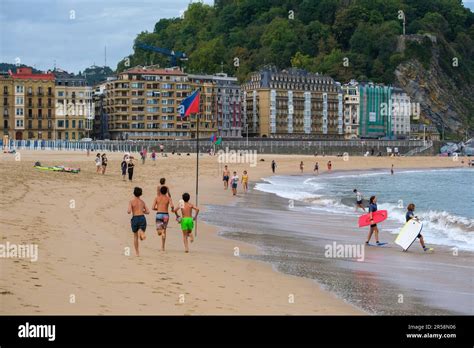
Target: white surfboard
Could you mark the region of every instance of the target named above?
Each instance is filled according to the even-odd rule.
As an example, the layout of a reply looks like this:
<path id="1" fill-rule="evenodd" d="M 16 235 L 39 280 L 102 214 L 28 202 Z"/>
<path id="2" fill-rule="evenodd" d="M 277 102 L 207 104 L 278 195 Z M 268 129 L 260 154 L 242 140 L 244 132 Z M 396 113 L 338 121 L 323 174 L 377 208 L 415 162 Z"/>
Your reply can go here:
<path id="1" fill-rule="evenodd" d="M 418 235 L 421 231 L 423 227 L 423 223 L 415 219 L 411 219 L 404 225 L 394 243 L 402 247 L 404 251 L 408 250 L 408 249 L 413 243 L 416 239 Z"/>

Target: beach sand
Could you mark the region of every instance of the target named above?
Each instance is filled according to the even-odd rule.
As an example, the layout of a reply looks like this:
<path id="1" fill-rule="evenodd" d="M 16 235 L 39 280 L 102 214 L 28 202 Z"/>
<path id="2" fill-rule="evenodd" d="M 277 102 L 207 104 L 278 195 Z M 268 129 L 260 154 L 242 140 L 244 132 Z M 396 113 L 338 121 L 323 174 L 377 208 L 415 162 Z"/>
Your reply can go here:
<path id="1" fill-rule="evenodd" d="M 37 244 L 39 248 L 38 262 L 22 259 L 0 258 L 0 314 L 147 314 L 166 315 L 227 314 L 362 314 L 365 313 L 326 291 L 312 280 L 278 273 L 267 263 L 235 256 L 236 247 L 242 255 L 259 253 L 254 246 L 218 236 L 216 227 L 198 221 L 198 235 L 188 255 L 184 253 L 179 225 L 172 218 L 168 227 L 167 252 L 159 251 L 161 240 L 156 234 L 153 211 L 148 217 L 147 239 L 140 243 L 141 257 L 134 256 L 130 217 L 125 213 L 135 185 L 143 189 L 143 199 L 150 206 L 154 198 L 159 178 L 165 177 L 176 205 L 183 191 L 191 193 L 191 201 L 195 202 L 195 154 L 163 158 L 159 156 L 155 166 L 149 158 L 144 166 L 136 160 L 134 182 L 122 181 L 120 170 L 121 153 L 108 153 L 109 160 L 106 175 L 95 174 L 94 152 L 88 157 L 85 152 L 19 151 L 20 157 L 10 154 L 1 154 L 0 168 L 2 199 L 0 203 L 0 243 Z M 395 169 L 408 168 L 459 167 L 462 159 L 433 157 L 385 158 L 352 157 L 348 158 L 277 155 L 259 155 L 256 168 L 245 164 L 229 164 L 230 170 L 236 170 L 239 175 L 247 168 L 251 182 L 272 175 L 269 164 L 273 158 L 277 163 L 277 174 L 298 174 L 301 159 L 306 163 L 305 172 L 311 172 L 315 162 L 319 161 L 321 171 L 325 172 L 327 160 L 333 161 L 333 170 L 386 168 L 388 172 L 393 162 Z M 230 189 L 224 192 L 222 181 L 222 166 L 217 159 L 206 154 L 200 158 L 199 193 L 199 205 L 204 212 L 207 205 L 224 205 L 239 199 L 242 193 L 233 198 Z M 40 161 L 44 166 L 61 165 L 82 168 L 79 174 L 40 171 L 33 168 L 34 161 Z"/>

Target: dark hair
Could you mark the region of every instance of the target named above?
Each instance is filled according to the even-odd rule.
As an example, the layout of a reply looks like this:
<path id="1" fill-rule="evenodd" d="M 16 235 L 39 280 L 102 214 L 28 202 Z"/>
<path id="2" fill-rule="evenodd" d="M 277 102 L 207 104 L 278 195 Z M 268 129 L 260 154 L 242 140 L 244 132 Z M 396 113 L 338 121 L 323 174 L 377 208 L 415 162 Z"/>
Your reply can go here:
<path id="1" fill-rule="evenodd" d="M 369 202 L 370 203 L 372 204 L 374 200 L 376 197 L 377 196 L 371 196 Z"/>
<path id="2" fill-rule="evenodd" d="M 160 193 L 164 195 L 168 192 L 168 188 L 165 186 L 161 186 L 160 191 Z"/>
<path id="3" fill-rule="evenodd" d="M 190 199 L 190 197 L 189 193 L 184 193 L 182 196 L 182 197 L 185 202 L 188 202 Z"/>
<path id="4" fill-rule="evenodd" d="M 407 210 L 410 211 L 414 211 L 415 209 L 415 204 L 411 203 L 407 206 Z"/>
<path id="5" fill-rule="evenodd" d="M 96 157 L 99 156 L 100 157 L 101 156 L 100 153 L 97 153 Z"/>
<path id="6" fill-rule="evenodd" d="M 142 189 L 139 187 L 135 187 L 134 190 L 133 194 L 137 197 L 140 197 L 142 194 Z"/>
<path id="7" fill-rule="evenodd" d="M 357 189 L 354 189 L 353 191 L 354 193 L 357 192 Z"/>
<path id="8" fill-rule="evenodd" d="M 160 180 L 160 184 L 163 185 L 165 184 L 166 180 L 165 178 L 161 178 Z"/>

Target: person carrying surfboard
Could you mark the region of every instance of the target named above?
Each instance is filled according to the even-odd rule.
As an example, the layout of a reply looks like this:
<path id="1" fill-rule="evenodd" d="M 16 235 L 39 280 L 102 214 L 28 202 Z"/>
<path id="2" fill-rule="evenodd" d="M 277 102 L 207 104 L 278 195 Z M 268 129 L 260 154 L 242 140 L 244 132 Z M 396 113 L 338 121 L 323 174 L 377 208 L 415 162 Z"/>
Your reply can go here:
<path id="1" fill-rule="evenodd" d="M 370 242 L 373 233 L 374 235 L 375 233 L 376 245 L 385 244 L 379 242 L 379 231 L 376 223 L 374 222 L 373 215 L 377 210 L 377 203 L 376 205 L 377 200 L 376 196 L 371 196 L 369 202 L 369 209 L 370 223 L 371 221 L 368 237 L 366 242 L 367 246 Z"/>
<path id="2" fill-rule="evenodd" d="M 415 208 L 415 204 L 411 203 L 407 206 L 406 221 L 407 222 L 411 220 L 411 219 L 415 219 L 418 220 L 418 217 L 414 215 Z M 425 242 L 424 244 L 424 239 L 421 233 L 420 232 L 417 236 L 423 249 L 425 252 L 428 251 L 433 250 L 433 249 L 426 247 Z"/>

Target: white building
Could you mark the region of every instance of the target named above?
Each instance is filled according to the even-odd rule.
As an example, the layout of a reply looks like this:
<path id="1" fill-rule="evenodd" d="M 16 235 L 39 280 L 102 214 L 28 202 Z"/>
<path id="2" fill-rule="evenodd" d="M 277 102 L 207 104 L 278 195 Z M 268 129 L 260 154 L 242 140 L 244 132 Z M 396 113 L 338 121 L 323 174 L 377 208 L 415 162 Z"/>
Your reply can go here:
<path id="1" fill-rule="evenodd" d="M 343 85 L 342 89 L 344 101 L 344 133 L 345 139 L 353 139 L 358 138 L 359 126 L 359 114 L 360 100 L 359 87 L 357 81 L 352 80 L 348 83 Z"/>
<path id="2" fill-rule="evenodd" d="M 391 124 L 392 130 L 392 134 L 397 137 L 400 138 L 408 137 L 410 133 L 411 101 L 409 96 L 401 89 L 399 88 L 393 88 L 391 93 L 392 115 Z"/>

